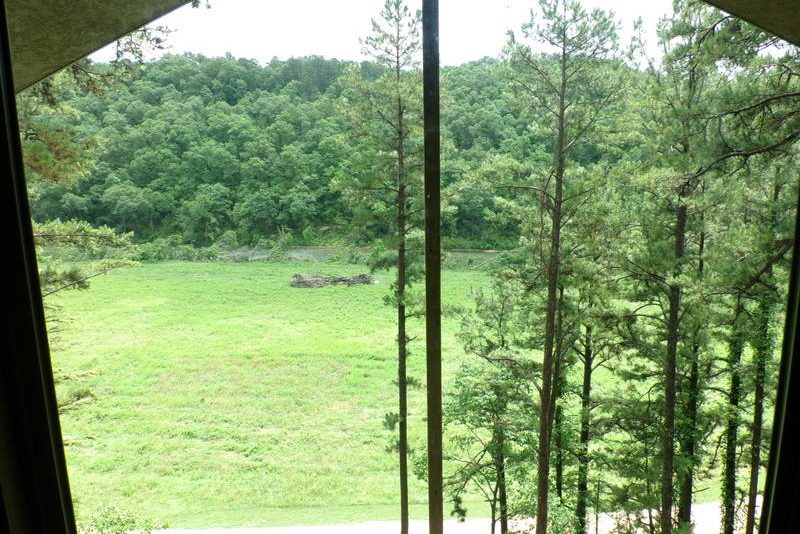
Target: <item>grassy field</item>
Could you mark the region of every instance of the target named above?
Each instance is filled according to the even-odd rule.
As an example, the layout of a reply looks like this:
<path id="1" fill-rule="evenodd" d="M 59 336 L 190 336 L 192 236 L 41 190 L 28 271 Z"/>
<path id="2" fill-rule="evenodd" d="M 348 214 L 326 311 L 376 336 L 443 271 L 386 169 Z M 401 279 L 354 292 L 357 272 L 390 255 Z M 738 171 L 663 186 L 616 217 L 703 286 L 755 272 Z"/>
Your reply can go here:
<path id="1" fill-rule="evenodd" d="M 74 500 L 80 518 L 91 516 L 101 503 L 175 527 L 268 526 L 341 523 L 398 518 L 397 454 L 386 451 L 394 434 L 382 428 L 383 414 L 396 410 L 395 312 L 382 302 L 391 281 L 389 273 L 379 273 L 377 285 L 302 289 L 289 287 L 292 275 L 299 272 L 350 275 L 365 271 L 363 266 L 326 262 L 286 261 L 242 263 L 156 263 L 114 272 L 93 281 L 90 290 L 62 293 L 55 302 L 57 322 L 51 335 L 59 401 L 69 403 L 61 417 Z M 464 268 L 442 272 L 445 305 L 470 304 L 470 289 L 488 284 L 485 273 Z M 455 318 L 445 318 L 443 325 L 445 393 L 448 381 L 465 359 L 456 336 L 459 326 Z M 424 389 L 410 392 L 410 443 L 422 454 L 425 438 Z M 409 374 L 424 381 L 424 341 L 422 320 L 411 321 L 411 334 L 420 336 L 412 346 Z M 426 491 L 423 482 L 411 478 L 412 517 L 426 518 Z M 697 502 L 719 500 L 719 479 L 697 481 Z M 467 502 L 470 515 L 488 515 L 488 508 L 481 502 Z M 598 388 L 614 380 L 601 368 L 596 379 Z"/>
<path id="2" fill-rule="evenodd" d="M 282 525 L 344 522 L 397 517 L 396 455 L 385 451 L 392 435 L 382 427 L 383 414 L 396 408 L 396 389 L 393 383 L 396 372 L 393 310 L 382 303 L 390 282 L 388 274 L 378 274 L 378 285 L 308 289 L 290 288 L 291 275 L 298 272 L 354 274 L 365 269 L 354 265 L 287 261 L 280 263 L 159 263 L 115 272 L 95 280 L 89 290 L 64 293 L 56 302 L 61 320 L 52 346 L 60 400 L 81 399 L 61 415 L 74 499 L 80 517 L 92 513 L 101 502 L 178 527 Z M 444 271 L 444 301 L 449 304 L 469 302 L 469 289 L 486 283 L 485 274 L 473 271 Z M 444 321 L 445 382 L 462 360 L 455 319 Z M 424 443 L 424 391 L 414 390 L 410 400 L 411 444 Z M 410 374 L 424 380 L 422 322 L 414 321 L 413 327 L 420 336 L 410 360 Z M 412 480 L 413 516 L 425 517 L 425 488 L 420 481 Z"/>

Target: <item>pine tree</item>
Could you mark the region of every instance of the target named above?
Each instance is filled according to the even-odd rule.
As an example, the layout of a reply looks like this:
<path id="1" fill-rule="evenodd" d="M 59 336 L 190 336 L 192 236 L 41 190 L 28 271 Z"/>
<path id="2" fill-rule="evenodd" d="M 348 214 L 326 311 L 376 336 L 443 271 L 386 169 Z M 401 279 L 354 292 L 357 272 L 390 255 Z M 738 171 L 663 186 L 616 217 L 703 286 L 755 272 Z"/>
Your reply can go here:
<path id="1" fill-rule="evenodd" d="M 617 47 L 615 24 L 609 14 L 599 10 L 586 12 L 578 2 L 567 0 L 540 0 L 538 10 L 522 28 L 523 41 L 518 41 L 512 36 L 509 45 L 509 60 L 512 67 L 514 87 L 533 109 L 540 110 L 552 126 L 552 166 L 537 184 L 528 184 L 531 189 L 538 192 L 539 209 L 547 218 L 549 234 L 540 275 L 546 287 L 541 380 L 537 387 L 540 393 L 538 449 L 537 453 L 536 532 L 547 532 L 549 482 L 554 423 L 564 354 L 557 348 L 566 346 L 558 335 L 559 295 L 567 286 L 562 278 L 562 263 L 565 253 L 562 241 L 562 229 L 569 219 L 568 202 L 576 199 L 565 196 L 572 152 L 595 132 L 606 108 L 617 93 L 621 83 L 600 67 L 613 58 Z M 535 55 L 529 42 L 543 45 L 548 53 Z M 538 262 L 539 258 L 531 256 L 531 264 Z"/>
<path id="2" fill-rule="evenodd" d="M 397 448 L 399 461 L 401 534 L 407 534 L 409 517 L 408 465 L 409 457 L 407 404 L 409 381 L 407 367 L 410 339 L 406 319 L 421 312 L 412 302 L 409 289 L 422 275 L 420 232 L 421 224 L 421 160 L 420 156 L 422 99 L 419 66 L 421 12 L 411 12 L 403 0 L 386 0 L 378 18 L 372 20 L 372 32 L 362 40 L 363 53 L 382 69 L 378 78 L 369 79 L 361 72 L 351 71 L 345 82 L 344 110 L 354 127 L 357 137 L 354 141 L 357 150 L 350 159 L 346 176 L 342 177 L 341 186 L 355 204 L 362 223 L 376 225 L 389 231 L 384 242 L 384 251 L 378 249 L 371 259 L 371 269 L 395 269 L 396 275 L 388 301 L 397 311 L 397 361 L 398 413 L 388 414 L 386 420 L 390 426 L 398 426 Z"/>
<path id="3" fill-rule="evenodd" d="M 697 405 L 700 394 L 699 363 L 702 333 L 701 323 L 689 320 L 694 314 L 703 315 L 703 304 L 698 295 L 699 279 L 704 276 L 704 246 L 693 247 L 693 243 L 704 243 L 704 182 L 711 169 L 703 166 L 708 150 L 706 123 L 699 118 L 705 113 L 706 97 L 715 75 L 716 67 L 709 50 L 708 39 L 717 20 L 716 13 L 694 1 L 674 2 L 675 14 L 671 19 L 664 19 L 659 28 L 659 42 L 666 53 L 660 65 L 649 63 L 646 89 L 649 95 L 648 127 L 656 132 L 653 159 L 661 167 L 636 187 L 651 191 L 651 208 L 661 213 L 655 226 L 644 220 L 645 257 L 630 259 L 631 272 L 649 288 L 651 302 L 663 309 L 663 316 L 655 321 L 666 342 L 661 367 L 662 393 L 660 504 L 660 527 L 662 534 L 673 532 L 673 511 L 676 472 L 680 481 L 679 524 L 688 526 L 691 522 L 692 481 L 696 459 Z M 676 412 L 679 400 L 679 386 L 685 399 L 689 417 L 679 421 Z M 689 457 L 676 459 L 676 442 L 681 436 L 683 443 L 682 452 Z M 688 468 L 676 469 L 682 459 Z"/>
<path id="4" fill-rule="evenodd" d="M 474 292 L 475 308 L 463 315 L 460 336 L 466 352 L 472 359 L 463 365 L 456 377 L 445 407 L 445 414 L 450 444 L 447 460 L 457 466 L 446 482 L 455 503 L 454 513 L 462 518 L 467 514 L 460 503 L 469 485 L 478 488 L 490 506 L 493 534 L 498 523 L 500 534 L 507 534 L 512 513 L 510 491 L 513 480 L 511 474 L 530 468 L 529 458 L 523 452 L 531 447 L 530 419 L 533 415 L 533 397 L 530 385 L 532 372 L 530 352 L 524 349 L 524 327 L 518 305 L 519 291 L 496 273 L 491 292 L 478 291 Z"/>

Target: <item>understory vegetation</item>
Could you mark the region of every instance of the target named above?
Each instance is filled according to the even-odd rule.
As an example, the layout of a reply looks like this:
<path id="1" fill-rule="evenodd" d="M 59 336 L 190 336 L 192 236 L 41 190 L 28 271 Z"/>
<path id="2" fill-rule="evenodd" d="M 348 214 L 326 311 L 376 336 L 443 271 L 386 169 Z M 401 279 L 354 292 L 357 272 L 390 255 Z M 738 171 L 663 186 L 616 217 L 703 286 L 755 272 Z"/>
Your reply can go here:
<path id="1" fill-rule="evenodd" d="M 399 503 L 400 533 L 421 509 L 425 479 L 422 264 L 422 135 L 419 15 L 399 0 L 386 0 L 361 42 L 366 60 L 361 63 L 314 57 L 270 61 L 167 55 L 148 63 L 79 64 L 19 95 L 20 121 L 44 289 L 54 343 L 65 436 L 76 502 L 83 514 L 105 499 L 181 526 L 329 522 L 393 517 Z M 770 436 L 781 322 L 794 237 L 800 116 L 800 55 L 797 49 L 699 1 L 679 0 L 657 30 L 659 57 L 649 58 L 643 32 L 623 45 L 613 14 L 569 0 L 542 0 L 510 35 L 501 56 L 441 69 L 443 235 L 446 248 L 500 249 L 489 254 L 452 254 L 445 272 L 445 494 L 455 516 L 491 515 L 493 532 L 509 533 L 514 518 L 533 518 L 537 534 L 587 533 L 592 511 L 614 513 L 617 533 L 691 533 L 694 502 L 720 502 L 722 534 L 755 533 Z M 371 272 L 379 284 L 290 289 L 292 275 L 302 272 L 342 277 Z M 335 247 L 335 261 L 299 264 L 291 259 L 300 244 Z M 160 41 L 147 31 L 125 49 Z"/>

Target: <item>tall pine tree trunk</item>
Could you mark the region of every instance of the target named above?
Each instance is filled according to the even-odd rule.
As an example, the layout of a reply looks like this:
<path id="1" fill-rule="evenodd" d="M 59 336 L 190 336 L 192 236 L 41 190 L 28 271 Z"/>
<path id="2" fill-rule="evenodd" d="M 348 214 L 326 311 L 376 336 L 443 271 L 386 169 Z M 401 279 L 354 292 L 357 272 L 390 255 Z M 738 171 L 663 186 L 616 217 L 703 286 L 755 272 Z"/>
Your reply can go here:
<path id="1" fill-rule="evenodd" d="M 555 486 L 556 494 L 559 500 L 563 500 L 564 472 L 564 450 L 563 421 L 563 412 L 560 404 L 555 407 L 554 426 L 554 444 L 553 448 L 554 456 Z M 553 397 L 557 399 L 560 398 L 560 390 Z"/>
<path id="2" fill-rule="evenodd" d="M 361 40 L 364 54 L 369 58 L 377 76 L 358 76 L 344 83 L 360 94 L 347 103 L 352 113 L 347 113 L 366 142 L 362 147 L 382 162 L 368 174 L 362 174 L 364 184 L 354 185 L 361 197 L 369 195 L 395 213 L 390 215 L 382 210 L 374 211 L 374 220 L 387 227 L 386 244 L 395 255 L 392 262 L 396 277 L 388 296 L 389 303 L 395 308 L 397 324 L 397 416 L 393 430 L 397 430 L 396 450 L 399 464 L 400 516 L 400 533 L 407 534 L 409 529 L 408 374 L 409 345 L 407 297 L 410 286 L 419 271 L 409 265 L 415 258 L 408 246 L 409 229 L 419 227 L 419 219 L 412 207 L 420 192 L 418 180 L 408 178 L 416 176 L 420 161 L 406 148 L 417 128 L 422 126 L 419 104 L 414 97 L 405 98 L 418 90 L 416 56 L 421 50 L 419 35 L 421 12 L 409 10 L 403 0 L 384 0 L 379 17 L 372 20 L 372 32 Z M 373 268 L 383 269 L 388 267 L 382 259 L 370 263 Z M 383 215 L 389 216 L 389 220 L 383 220 Z"/>
<path id="3" fill-rule="evenodd" d="M 681 476 L 679 491 L 678 516 L 679 524 L 682 527 L 691 525 L 691 514 L 692 510 L 694 470 L 696 462 L 699 385 L 699 346 L 696 342 L 692 347 L 689 377 L 686 383 L 685 427 L 684 440 L 682 450 L 682 454 L 687 464 L 685 470 Z"/>
<path id="4" fill-rule="evenodd" d="M 548 288 L 542 378 L 540 397 L 540 415 L 537 460 L 537 506 L 536 533 L 546 533 L 548 512 L 548 499 L 551 449 L 551 437 L 553 422 L 551 414 L 553 395 L 553 378 L 555 319 L 557 303 L 557 279 L 559 272 L 559 268 L 561 212 L 562 179 L 556 177 L 557 205 L 554 209 L 550 258 L 548 268 Z"/>
<path id="5" fill-rule="evenodd" d="M 401 303 L 398 307 L 398 378 L 399 400 L 399 440 L 398 444 L 399 458 L 400 491 L 401 507 L 401 534 L 408 534 L 409 508 L 408 485 L 408 442 L 407 409 L 407 340 L 405 318 L 405 306 Z M 405 280 L 405 268 L 398 266 L 398 283 Z M 398 289 L 398 298 L 403 299 L 405 295 L 404 289 Z M 404 255 L 401 251 L 400 258 Z M 405 287 L 400 284 L 400 288 Z"/>
<path id="6" fill-rule="evenodd" d="M 751 439 L 749 484 L 745 534 L 753 534 L 755 529 L 758 489 L 759 491 L 759 474 L 761 459 L 761 448 L 763 432 L 763 418 L 765 391 L 766 371 L 767 363 L 772 358 L 773 342 L 771 334 L 771 324 L 774 306 L 770 296 L 764 296 L 759 304 L 756 337 L 754 348 L 755 367 L 754 372 L 754 408 Z"/>
<path id="7" fill-rule="evenodd" d="M 738 441 L 739 408 L 741 392 L 741 386 L 740 367 L 744 344 L 741 321 L 742 310 L 740 301 L 737 301 L 734 316 L 729 346 L 728 370 L 730 375 L 730 386 L 728 396 L 728 408 L 730 412 L 727 419 L 725 438 L 725 448 L 723 486 L 723 523 L 722 534 L 734 534 L 735 524 L 737 464 L 736 459 L 736 452 Z"/>
<path id="8" fill-rule="evenodd" d="M 396 219 L 398 239 L 397 252 L 397 282 L 398 362 L 399 421 L 399 463 L 401 514 L 401 534 L 408 534 L 409 526 L 408 465 L 407 384 L 407 370 L 408 338 L 406 328 L 406 308 L 405 301 L 407 280 L 406 271 L 406 206 L 405 157 L 404 145 L 405 139 L 404 112 L 401 98 L 398 93 L 397 102 L 397 205 Z M 396 77 L 399 88 L 401 74 L 399 57 L 398 57 Z"/>
<path id="9" fill-rule="evenodd" d="M 555 489 L 559 500 L 563 500 L 564 470 L 564 458 L 563 411 L 561 404 L 561 400 L 564 393 L 565 385 L 564 362 L 565 354 L 563 341 L 563 302 L 564 290 L 561 286 L 559 290 L 555 348 L 554 377 L 552 405 L 553 429 L 554 434 L 555 474 Z"/>
<path id="10" fill-rule="evenodd" d="M 507 489 L 505 465 L 506 463 L 504 450 L 505 444 L 505 434 L 502 426 L 495 426 L 493 430 L 493 439 L 496 449 L 494 456 L 496 476 L 497 498 L 497 509 L 499 513 L 500 529 L 501 534 L 508 534 L 508 510 Z M 494 520 L 493 518 L 492 530 L 494 531 Z M 494 510 L 495 505 L 493 502 L 492 506 Z"/>
<path id="11" fill-rule="evenodd" d="M 685 389 L 686 393 L 686 402 L 685 409 L 686 413 L 682 454 L 687 464 L 682 476 L 679 492 L 678 514 L 679 526 L 687 529 L 691 524 L 692 505 L 694 489 L 694 472 L 697 461 L 698 412 L 700 392 L 699 360 L 700 352 L 699 336 L 701 327 L 696 325 L 690 356 L 690 370 Z M 698 277 L 702 279 L 704 271 L 705 232 L 701 231 L 699 239 L 698 264 Z M 704 217 L 701 213 L 701 225 L 704 225 Z"/>
<path id="12" fill-rule="evenodd" d="M 538 449 L 537 454 L 537 492 L 536 515 L 536 534 L 543 534 L 547 533 L 548 511 L 548 500 L 552 428 L 553 424 L 552 407 L 553 397 L 554 349 L 560 268 L 560 259 L 563 192 L 565 165 L 566 119 L 566 51 L 563 46 L 560 59 L 561 77 L 560 92 L 558 98 L 558 114 L 555 153 L 554 184 L 555 189 L 552 201 L 550 246 L 547 270 L 547 292 L 544 348 L 540 396 Z"/>
<path id="13" fill-rule="evenodd" d="M 667 324 L 667 348 L 663 371 L 664 375 L 664 394 L 662 444 L 661 501 L 660 522 L 662 534 L 671 534 L 673 530 L 672 515 L 674 487 L 674 462 L 675 412 L 677 381 L 677 352 L 680 330 L 681 285 L 674 283 L 669 288 L 669 304 Z M 676 208 L 675 245 L 674 253 L 676 261 L 681 262 L 685 251 L 685 241 L 688 218 L 688 210 L 685 203 L 681 202 Z"/>
<path id="14" fill-rule="evenodd" d="M 648 508 L 647 511 L 647 525 L 649 534 L 656 534 L 656 523 L 652 509 Z M 649 480 L 646 483 L 646 491 L 647 495 L 651 495 L 653 489 Z M 596 533 L 598 530 L 596 527 Z"/>
<path id="15" fill-rule="evenodd" d="M 588 485 L 590 422 L 591 397 L 594 354 L 592 344 L 592 328 L 587 326 L 585 335 L 583 361 L 583 376 L 581 398 L 581 410 L 580 431 L 578 451 L 579 468 L 578 475 L 576 512 L 577 526 L 577 533 L 582 534 L 587 532 Z"/>
<path id="16" fill-rule="evenodd" d="M 772 331 L 772 324 L 775 307 L 775 301 L 772 293 L 766 292 L 761 295 L 758 307 L 755 330 L 755 338 L 752 344 L 754 351 L 754 407 L 750 449 L 750 467 L 747 510 L 746 517 L 745 534 L 752 534 L 755 530 L 757 501 L 759 486 L 759 474 L 761 459 L 761 448 L 763 436 L 763 414 L 764 408 L 766 375 L 768 362 L 772 359 L 774 348 L 774 339 Z M 769 238 L 774 240 L 778 214 L 775 207 L 780 197 L 781 188 L 776 176 L 773 186 L 772 202 L 773 208 L 770 227 Z M 765 273 L 765 280 L 769 283 L 773 282 L 773 266 L 770 262 Z"/>

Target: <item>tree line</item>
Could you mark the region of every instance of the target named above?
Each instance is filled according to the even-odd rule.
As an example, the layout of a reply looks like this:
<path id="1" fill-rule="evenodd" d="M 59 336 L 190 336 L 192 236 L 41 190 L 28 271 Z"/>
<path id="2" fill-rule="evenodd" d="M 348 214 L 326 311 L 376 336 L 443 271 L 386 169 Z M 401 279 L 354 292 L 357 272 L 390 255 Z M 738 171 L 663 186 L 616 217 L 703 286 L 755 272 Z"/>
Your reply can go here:
<path id="1" fill-rule="evenodd" d="M 517 176 L 507 173 L 488 177 L 494 185 L 516 190 L 502 200 L 508 212 L 519 216 L 520 244 L 492 268 L 493 288 L 477 293 L 474 309 L 463 316 L 462 340 L 474 359 L 460 373 L 448 412 L 458 447 L 452 459 L 458 467 L 449 484 L 459 500 L 471 485 L 480 487 L 503 534 L 511 516 L 535 517 L 536 532 L 589 532 L 588 509 L 616 511 L 617 532 L 691 532 L 697 495 L 720 502 L 723 534 L 754 533 L 769 427 L 770 391 L 774 391 L 776 335 L 786 283 L 785 263 L 791 249 L 796 196 L 797 52 L 768 35 L 700 2 L 675 1 L 673 15 L 659 23 L 659 58 L 647 58 L 645 42 L 638 36 L 627 55 L 618 45 L 613 15 L 566 0 L 544 0 L 508 43 L 505 56 L 507 88 L 544 128 L 546 156 Z M 587 161 L 584 150 L 600 155 Z"/>
<path id="2" fill-rule="evenodd" d="M 215 243 L 224 235 L 247 247 L 289 232 L 298 243 L 321 244 L 344 242 L 368 243 L 384 234 L 389 227 L 376 219 L 366 228 L 354 227 L 355 212 L 347 184 L 370 163 L 370 154 L 354 152 L 362 133 L 347 109 L 358 96 L 355 79 L 379 80 L 381 67 L 375 62 L 353 63 L 314 57 L 272 62 L 264 67 L 246 59 L 167 56 L 148 64 L 103 94 L 77 89 L 66 74 L 54 84 L 59 108 L 44 106 L 33 96 L 22 96 L 21 108 L 34 124 L 22 125 L 30 165 L 32 206 L 36 220 L 84 220 L 134 234 L 138 242 L 179 235 L 179 242 L 201 247 Z M 464 124 L 464 116 L 502 96 L 501 64 L 489 59 L 446 71 L 469 97 L 462 104 L 469 108 L 449 113 L 459 140 L 453 148 L 452 168 L 445 175 L 451 201 L 446 233 L 453 247 L 506 248 L 516 242 L 515 224 L 504 220 L 491 192 L 463 175 L 475 168 L 488 150 L 499 152 L 507 133 L 525 135 L 525 122 L 512 115 L 489 115 L 479 124 Z"/>

